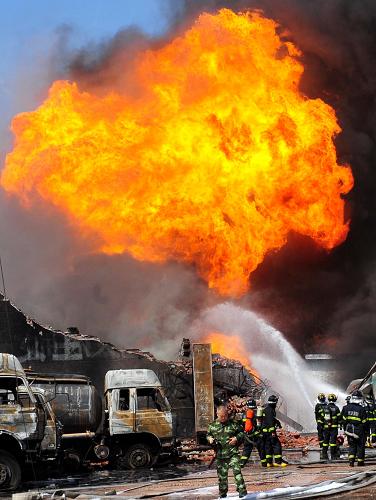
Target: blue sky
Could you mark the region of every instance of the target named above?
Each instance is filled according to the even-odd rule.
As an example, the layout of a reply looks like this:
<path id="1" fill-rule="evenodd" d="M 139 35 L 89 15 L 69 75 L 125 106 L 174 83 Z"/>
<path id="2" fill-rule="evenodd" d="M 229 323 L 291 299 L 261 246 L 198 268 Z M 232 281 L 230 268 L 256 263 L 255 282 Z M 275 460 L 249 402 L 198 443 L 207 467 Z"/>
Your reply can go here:
<path id="1" fill-rule="evenodd" d="M 91 42 L 99 42 L 112 36 L 121 29 L 134 24 L 150 35 L 162 34 L 168 27 L 168 10 L 170 5 L 179 6 L 179 0 L 170 1 L 166 0 L 0 0 L 0 144 L 9 143 L 8 125 L 11 118 L 15 113 L 32 109 L 38 101 L 44 88 L 50 77 L 48 73 L 47 62 L 62 26 L 70 26 L 69 48 L 73 49 L 84 46 Z"/>

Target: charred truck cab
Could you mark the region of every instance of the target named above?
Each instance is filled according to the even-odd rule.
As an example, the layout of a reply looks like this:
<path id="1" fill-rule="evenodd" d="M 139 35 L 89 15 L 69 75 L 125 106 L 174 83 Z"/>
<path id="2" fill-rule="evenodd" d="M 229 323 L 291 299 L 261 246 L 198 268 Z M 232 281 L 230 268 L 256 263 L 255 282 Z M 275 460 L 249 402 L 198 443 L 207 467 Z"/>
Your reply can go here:
<path id="1" fill-rule="evenodd" d="M 0 490 L 15 489 L 21 483 L 21 472 L 26 465 L 52 459 L 56 459 L 58 451 L 58 429 L 51 408 L 49 412 L 42 392 L 35 396 L 28 384 L 25 373 L 18 359 L 10 354 L 0 353 Z"/>
<path id="2" fill-rule="evenodd" d="M 158 378 L 152 370 L 144 369 L 132 369 L 128 370 L 113 370 L 106 373 L 105 379 L 106 429 L 107 439 L 110 451 L 110 460 L 119 468 L 138 468 L 152 466 L 162 452 L 171 452 L 174 440 L 171 408 Z"/>

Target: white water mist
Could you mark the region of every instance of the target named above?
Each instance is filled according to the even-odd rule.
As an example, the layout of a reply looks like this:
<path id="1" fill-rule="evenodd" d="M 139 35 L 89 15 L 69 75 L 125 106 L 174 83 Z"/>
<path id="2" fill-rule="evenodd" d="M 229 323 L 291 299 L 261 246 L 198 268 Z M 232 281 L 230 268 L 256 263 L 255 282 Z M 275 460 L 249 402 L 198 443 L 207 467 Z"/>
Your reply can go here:
<path id="1" fill-rule="evenodd" d="M 269 381 L 272 389 L 284 399 L 283 409 L 290 417 L 302 424 L 306 430 L 314 430 L 315 426 L 313 409 L 319 392 L 334 392 L 339 394 L 339 390 L 332 386 L 319 380 L 309 368 L 306 362 L 297 352 L 280 332 L 254 313 L 228 302 L 205 310 L 192 327 L 192 336 L 198 336 L 205 332 L 214 331 L 224 333 L 229 336 L 229 343 L 234 335 L 241 337 L 249 355 L 251 364 L 259 373 L 261 378 Z"/>

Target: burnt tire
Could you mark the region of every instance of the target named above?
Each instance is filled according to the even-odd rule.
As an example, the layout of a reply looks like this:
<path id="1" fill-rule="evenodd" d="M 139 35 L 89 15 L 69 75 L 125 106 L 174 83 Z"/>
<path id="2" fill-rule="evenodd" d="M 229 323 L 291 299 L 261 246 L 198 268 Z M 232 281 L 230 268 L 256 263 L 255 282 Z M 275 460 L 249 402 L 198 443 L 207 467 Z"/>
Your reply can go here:
<path id="1" fill-rule="evenodd" d="M 11 454 L 6 451 L 0 450 L 0 491 L 9 490 L 14 490 L 20 485 L 21 481 L 21 468 L 19 463 L 17 459 Z"/>
<path id="2" fill-rule="evenodd" d="M 147 468 L 153 465 L 155 461 L 155 458 L 149 446 L 144 444 L 135 444 L 126 449 L 121 459 L 122 464 L 124 468 L 131 469 L 138 469 Z"/>

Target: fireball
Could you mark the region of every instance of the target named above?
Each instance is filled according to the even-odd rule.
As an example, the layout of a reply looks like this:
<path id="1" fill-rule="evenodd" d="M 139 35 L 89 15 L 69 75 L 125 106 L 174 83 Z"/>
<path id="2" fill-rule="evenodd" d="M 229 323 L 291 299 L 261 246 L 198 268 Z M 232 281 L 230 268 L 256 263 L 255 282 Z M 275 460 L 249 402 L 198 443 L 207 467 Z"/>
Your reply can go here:
<path id="1" fill-rule="evenodd" d="M 278 250 L 284 245 L 291 231 L 310 237 L 322 248 L 329 250 L 345 240 L 350 226 L 344 220 L 344 196 L 352 188 L 353 180 L 350 167 L 338 164 L 333 140 L 340 131 L 334 110 L 320 99 L 309 99 L 298 90 L 303 71 L 297 47 L 279 38 L 276 23 L 259 12 L 237 13 L 224 9 L 215 14 L 203 13 L 186 32 L 161 48 L 140 52 L 132 63 L 131 74 L 133 92 L 116 93 L 109 89 L 100 95 L 83 91 L 76 82 L 57 81 L 51 86 L 47 98 L 35 111 L 19 114 L 13 119 L 14 149 L 7 155 L 0 183 L 6 191 L 19 197 L 29 210 L 41 199 L 59 209 L 81 235 L 91 235 L 92 252 L 127 253 L 140 260 L 158 263 L 174 260 L 193 265 L 209 287 L 224 295 L 239 296 L 249 289 L 251 274 L 262 262 L 267 252 Z"/>

